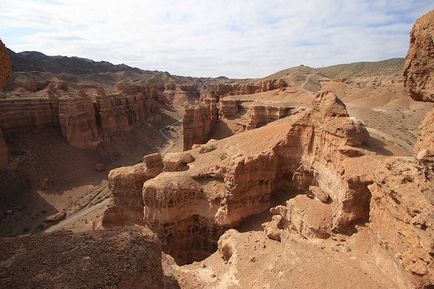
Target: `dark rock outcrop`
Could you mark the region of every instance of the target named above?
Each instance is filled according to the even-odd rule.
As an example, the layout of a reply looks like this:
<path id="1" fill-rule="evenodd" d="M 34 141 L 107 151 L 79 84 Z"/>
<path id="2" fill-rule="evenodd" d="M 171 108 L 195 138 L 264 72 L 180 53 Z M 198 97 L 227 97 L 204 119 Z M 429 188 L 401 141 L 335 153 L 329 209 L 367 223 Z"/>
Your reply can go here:
<path id="1" fill-rule="evenodd" d="M 51 233 L 0 239 L 0 250 L 3 252 L 0 257 L 0 276 L 2 288 L 72 288 L 76 289 L 87 288 L 109 288 L 124 289 L 131 288 L 150 289 L 165 288 L 165 279 L 161 262 L 161 246 L 156 236 L 150 230 L 143 227 L 136 226 L 81 233 L 74 233 L 66 231 Z"/>
<path id="2" fill-rule="evenodd" d="M 2 90 L 5 85 L 11 74 L 11 65 L 9 57 L 7 50 L 5 46 L 1 40 L 0 41 L 0 91 Z"/>

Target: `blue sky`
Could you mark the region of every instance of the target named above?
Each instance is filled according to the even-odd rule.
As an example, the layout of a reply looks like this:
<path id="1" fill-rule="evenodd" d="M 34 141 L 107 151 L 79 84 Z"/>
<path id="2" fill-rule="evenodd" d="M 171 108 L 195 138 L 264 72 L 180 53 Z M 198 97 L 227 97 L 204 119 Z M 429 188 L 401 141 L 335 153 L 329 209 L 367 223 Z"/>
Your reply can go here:
<path id="1" fill-rule="evenodd" d="M 408 47 L 409 33 L 415 20 L 428 11 L 434 9 L 434 0 L 303 0 L 139 0 L 105 1 L 75 0 L 0 0 L 0 37 L 5 44 L 14 51 L 37 50 L 49 55 L 79 56 L 96 60 L 105 60 L 115 63 L 124 63 L 144 69 L 168 71 L 172 74 L 198 76 L 261 77 L 292 66 L 303 64 L 316 67 L 348 62 L 381 60 L 396 57 L 404 57 Z"/>

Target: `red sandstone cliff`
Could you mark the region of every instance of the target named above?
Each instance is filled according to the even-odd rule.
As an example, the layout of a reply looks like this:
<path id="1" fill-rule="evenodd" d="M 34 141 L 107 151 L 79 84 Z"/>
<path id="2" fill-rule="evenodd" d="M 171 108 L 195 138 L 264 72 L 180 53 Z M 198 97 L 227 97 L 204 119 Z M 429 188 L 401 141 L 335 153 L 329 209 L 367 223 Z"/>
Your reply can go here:
<path id="1" fill-rule="evenodd" d="M 409 94 L 413 99 L 421 101 L 434 101 L 434 36 L 434 10 L 433 10 L 417 20 L 412 29 L 410 36 L 410 46 L 406 57 L 406 61 L 404 67 L 404 82 Z"/>
<path id="2" fill-rule="evenodd" d="M 0 41 L 0 91 L 1 91 L 9 78 L 11 73 L 11 65 L 10 61 L 5 45 Z"/>
<path id="3" fill-rule="evenodd" d="M 185 108 L 185 113 L 183 119 L 183 146 L 184 150 L 190 150 L 194 144 L 202 144 L 208 141 L 211 133 L 216 123 L 218 115 L 216 103 L 216 99 L 204 99 L 202 103 L 197 106 L 192 106 Z"/>
<path id="4" fill-rule="evenodd" d="M 404 74 L 404 82 L 410 96 L 416 100 L 423 101 L 434 102 L 434 14 L 433 10 L 417 20 L 411 32 L 410 39 L 410 46 L 406 58 Z M 427 114 L 425 120 L 420 124 L 418 138 L 414 150 L 419 159 L 423 159 L 430 158 L 434 160 L 434 110 Z"/>
<path id="5" fill-rule="evenodd" d="M 265 80 L 254 83 L 243 83 L 227 84 L 221 83 L 214 85 L 213 84 L 209 90 L 208 97 L 220 99 L 218 98 L 228 95 L 234 95 L 253 94 L 259 92 L 264 92 L 276 89 L 282 89 L 286 87 L 287 83 L 282 79 L 271 79 L 269 80 Z"/>

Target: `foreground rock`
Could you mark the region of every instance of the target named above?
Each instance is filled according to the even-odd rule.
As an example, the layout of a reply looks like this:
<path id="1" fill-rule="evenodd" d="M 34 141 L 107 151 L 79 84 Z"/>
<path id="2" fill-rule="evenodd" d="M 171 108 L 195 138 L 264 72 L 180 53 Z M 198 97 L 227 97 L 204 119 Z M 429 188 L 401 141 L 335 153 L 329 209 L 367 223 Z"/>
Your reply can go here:
<path id="1" fill-rule="evenodd" d="M 410 281 L 408 286 L 418 288 L 429 288 L 434 285 L 434 196 L 434 180 L 432 166 L 430 171 L 413 158 L 392 158 L 386 162 L 375 171 L 373 184 L 369 186 L 372 195 L 370 209 L 370 226 L 375 243 L 379 245 L 379 250 L 385 258 L 394 260 L 402 265 L 409 278 L 402 278 L 404 284 L 406 279 Z M 398 270 L 396 276 L 402 276 Z"/>
<path id="2" fill-rule="evenodd" d="M 161 265 L 161 247 L 156 237 L 150 230 L 137 226 L 82 233 L 60 232 L 0 239 L 0 248 L 3 253 L 0 257 L 0 276 L 2 288 L 117 288 L 121 289 L 134 288 L 169 288 L 165 284 L 171 284 L 165 281 Z"/>

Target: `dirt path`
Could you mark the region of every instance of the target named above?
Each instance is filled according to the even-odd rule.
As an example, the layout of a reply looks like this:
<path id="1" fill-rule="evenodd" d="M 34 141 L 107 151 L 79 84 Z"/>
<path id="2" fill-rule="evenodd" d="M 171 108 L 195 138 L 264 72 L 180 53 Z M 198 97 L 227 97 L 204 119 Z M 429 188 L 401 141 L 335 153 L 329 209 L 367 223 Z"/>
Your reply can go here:
<path id="1" fill-rule="evenodd" d="M 314 74 L 311 74 L 307 76 L 305 81 L 302 85 L 301 88 L 304 90 L 309 90 L 305 88 L 305 87 L 309 81 L 312 76 L 316 75 L 316 73 L 312 73 Z"/>
<path id="2" fill-rule="evenodd" d="M 175 144 L 175 143 L 171 137 L 167 135 L 164 131 L 165 129 L 171 126 L 174 126 L 179 123 L 182 123 L 183 116 L 172 123 L 159 129 L 159 132 L 161 136 L 165 139 L 167 143 L 162 147 L 159 151 L 161 155 L 165 155 L 168 151 L 170 151 Z M 182 107 L 178 106 L 175 105 L 174 107 L 179 110 L 183 109 Z"/>
<path id="3" fill-rule="evenodd" d="M 169 126 L 173 126 L 178 123 L 180 123 L 182 122 L 182 118 L 181 118 L 172 123 L 171 124 L 160 129 L 159 132 L 167 142 L 160 150 L 160 154 L 163 155 L 164 155 L 173 147 L 174 143 L 174 141 L 169 136 L 164 133 L 164 129 L 165 129 Z"/>
<path id="4" fill-rule="evenodd" d="M 63 228 L 67 225 L 77 220 L 81 217 L 98 209 L 106 205 L 108 205 L 111 199 L 109 198 L 95 205 L 79 211 L 71 215 L 66 219 L 57 224 L 46 229 L 45 232 L 51 232 L 59 230 Z"/>

